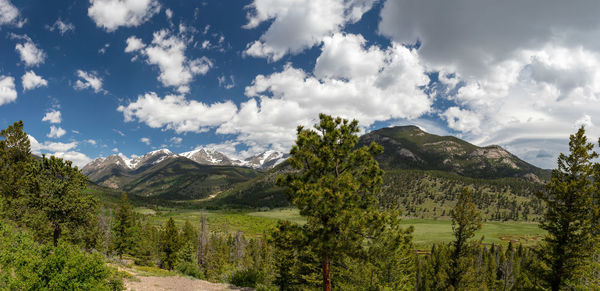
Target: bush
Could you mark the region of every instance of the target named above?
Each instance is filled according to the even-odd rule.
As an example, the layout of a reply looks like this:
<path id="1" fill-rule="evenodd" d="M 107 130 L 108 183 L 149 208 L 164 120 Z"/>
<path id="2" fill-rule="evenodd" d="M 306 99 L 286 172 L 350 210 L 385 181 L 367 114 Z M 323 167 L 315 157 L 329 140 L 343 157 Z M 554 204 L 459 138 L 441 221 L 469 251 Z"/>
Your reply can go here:
<path id="1" fill-rule="evenodd" d="M 188 262 L 180 262 L 175 266 L 175 270 L 185 275 L 200 279 L 205 279 L 203 274 L 198 267 L 197 264 Z"/>
<path id="2" fill-rule="evenodd" d="M 230 283 L 236 286 L 243 287 L 251 287 L 253 288 L 257 286 L 257 283 L 263 282 L 263 274 L 257 270 L 249 268 L 251 269 L 236 270 L 232 275 L 230 279 Z"/>
<path id="3" fill-rule="evenodd" d="M 34 241 L 30 234 L 7 223 L 0 221 L 0 289 L 19 290 L 123 290 L 123 283 L 114 270 L 106 266 L 101 255 L 97 253 L 88 254 L 76 247 L 62 242 L 56 247 L 46 244 L 41 245 Z"/>

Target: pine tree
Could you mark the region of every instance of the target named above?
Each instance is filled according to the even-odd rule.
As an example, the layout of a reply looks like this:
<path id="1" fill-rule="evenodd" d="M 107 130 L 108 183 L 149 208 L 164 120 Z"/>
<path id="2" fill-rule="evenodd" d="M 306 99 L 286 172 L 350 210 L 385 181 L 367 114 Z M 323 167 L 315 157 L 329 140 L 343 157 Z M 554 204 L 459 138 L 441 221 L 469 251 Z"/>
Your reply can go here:
<path id="1" fill-rule="evenodd" d="M 41 161 L 35 163 L 32 171 L 33 175 L 31 192 L 27 199 L 28 210 L 27 225 L 40 232 L 45 231 L 38 226 L 47 225 L 50 229 L 53 243 L 55 247 L 64 230 L 68 230 L 70 234 L 92 228 L 96 229 L 98 206 L 97 198 L 83 193 L 87 186 L 87 178 L 81 173 L 77 167 L 72 167 L 72 163 L 53 156 L 47 159 L 44 155 Z"/>
<path id="2" fill-rule="evenodd" d="M 323 289 L 327 291 L 331 290 L 330 263 L 345 254 L 352 255 L 364 250 L 362 243 L 366 237 L 372 237 L 384 230 L 388 217 L 378 210 L 376 194 L 382 181 L 383 172 L 372 155 L 382 153 L 382 147 L 376 144 L 355 148 L 358 141 L 358 122 L 334 118 L 320 113 L 320 122 L 311 130 L 298 127 L 296 145 L 292 147 L 289 163 L 296 172 L 278 178 L 278 185 L 289 186 L 289 199 L 300 210 L 300 214 L 307 217 L 307 223 L 301 228 L 307 239 L 307 243 L 318 255 L 321 262 Z"/>
<path id="3" fill-rule="evenodd" d="M 23 130 L 24 125 L 22 121 L 18 121 L 9 126 L 5 129 L 0 130 L 0 161 L 0 197 L 2 200 L 0 204 L 2 208 L 0 210 L 4 217 L 14 220 L 19 220 L 24 211 L 23 206 L 23 198 L 29 188 L 30 177 L 29 176 L 29 167 L 33 161 L 30 149 L 30 142 L 27 134 Z M 20 206 L 18 202 L 21 202 Z"/>
<path id="4" fill-rule="evenodd" d="M 162 267 L 171 270 L 173 269 L 177 260 L 177 254 L 180 248 L 179 233 L 174 221 L 172 218 L 169 218 L 162 233 L 161 238 L 161 257 Z"/>
<path id="5" fill-rule="evenodd" d="M 448 275 L 448 285 L 455 290 L 459 289 L 464 282 L 465 276 L 470 268 L 469 254 L 470 250 L 468 240 L 472 238 L 477 230 L 481 229 L 482 218 L 480 213 L 471 199 L 472 193 L 470 189 L 464 188 L 458 198 L 457 204 L 452 210 L 451 214 L 452 220 L 452 228 L 455 239 L 452 245 Z"/>
<path id="6" fill-rule="evenodd" d="M 116 211 L 114 224 L 112 229 L 114 237 L 113 242 L 113 248 L 119 256 L 122 260 L 122 255 L 127 253 L 131 254 L 134 249 L 136 238 L 134 235 L 134 219 L 133 206 L 130 202 L 127 193 L 123 192 L 118 207 Z"/>
<path id="7" fill-rule="evenodd" d="M 599 209 L 594 197 L 598 191 L 594 184 L 595 167 L 592 160 L 598 157 L 597 153 L 593 151 L 593 144 L 589 143 L 585 135 L 585 131 L 582 126 L 575 134 L 570 136 L 569 149 L 569 155 L 561 154 L 558 159 L 558 168 L 553 170 L 551 179 L 545 192 L 540 193 L 539 197 L 547 204 L 547 209 L 540 227 L 548 232 L 539 250 L 539 255 L 543 262 L 542 278 L 552 290 L 558 290 L 564 288 L 567 281 L 572 280 L 582 266 L 591 256 L 598 238 L 599 228 L 598 217 Z"/>

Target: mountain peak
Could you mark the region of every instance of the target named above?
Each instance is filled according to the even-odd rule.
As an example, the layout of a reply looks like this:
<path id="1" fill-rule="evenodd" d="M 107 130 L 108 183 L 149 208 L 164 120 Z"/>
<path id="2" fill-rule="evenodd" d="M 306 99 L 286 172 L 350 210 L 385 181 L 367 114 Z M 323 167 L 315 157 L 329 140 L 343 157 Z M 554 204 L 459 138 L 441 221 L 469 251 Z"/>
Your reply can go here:
<path id="1" fill-rule="evenodd" d="M 359 144 L 364 145 L 375 141 L 384 147 L 384 153 L 376 157 L 383 168 L 396 168 L 430 170 L 450 171 L 465 176 L 478 178 L 524 177 L 528 174 L 536 175 L 543 179 L 547 177 L 547 172 L 523 161 L 498 145 L 493 145 L 482 147 L 477 146 L 453 136 L 440 136 L 428 133 L 416 126 L 411 125 L 383 128 L 371 132 L 359 138 Z"/>

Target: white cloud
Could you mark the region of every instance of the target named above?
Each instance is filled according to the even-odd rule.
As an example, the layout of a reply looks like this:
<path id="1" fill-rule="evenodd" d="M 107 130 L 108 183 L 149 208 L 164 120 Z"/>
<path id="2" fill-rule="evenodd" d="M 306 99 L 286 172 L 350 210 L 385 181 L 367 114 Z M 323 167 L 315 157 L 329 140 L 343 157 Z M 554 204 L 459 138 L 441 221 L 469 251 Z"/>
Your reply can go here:
<path id="1" fill-rule="evenodd" d="M 150 145 L 150 143 L 151 143 L 149 138 L 145 137 L 142 137 L 140 140 L 140 142 L 147 144 L 145 145 Z"/>
<path id="2" fill-rule="evenodd" d="M 235 83 L 234 76 L 232 75 L 228 76 L 230 77 L 228 78 L 223 75 L 217 78 L 219 86 L 224 88 L 228 90 L 234 87 L 235 87 Z"/>
<path id="3" fill-rule="evenodd" d="M 20 13 L 20 11 L 12 4 L 10 0 L 0 0 L 0 27 L 1 25 L 10 24 L 15 25 L 19 27 L 23 25 L 25 21 L 19 21 Z"/>
<path id="4" fill-rule="evenodd" d="M 60 158 L 67 160 L 71 160 L 75 166 L 82 167 L 86 164 L 93 160 L 84 154 L 79 152 L 73 151 L 71 150 L 77 147 L 78 143 L 76 142 L 67 143 L 53 142 L 49 142 L 47 141 L 41 144 L 36 140 L 33 136 L 29 135 L 29 139 L 32 153 L 37 155 L 41 155 L 43 153 Z"/>
<path id="5" fill-rule="evenodd" d="M 244 90 L 249 100 L 240 104 L 239 109 L 231 102 L 208 105 L 176 95 L 168 95 L 162 99 L 152 92 L 138 97 L 137 101 L 118 108 L 124 115 L 126 121 L 137 120 L 151 127 L 182 132 L 200 132 L 215 128 L 218 134 L 232 134 L 237 136 L 234 142 L 249 147 L 248 152 L 256 153 L 269 149 L 287 151 L 295 139 L 297 125 L 312 126 L 321 112 L 360 120 L 362 126 L 369 126 L 375 122 L 398 118 L 413 119 L 429 112 L 432 102 L 431 98 L 423 92 L 422 87 L 427 85 L 429 80 L 416 52 L 396 43 L 384 49 L 374 46 L 366 47 L 364 39 L 359 35 L 336 35 L 326 38 L 314 74 L 285 64 L 282 71 L 267 75 L 260 75 Z M 372 68 L 365 70 L 365 60 L 370 60 Z M 347 51 L 352 53 L 340 54 L 335 51 Z"/>
<path id="6" fill-rule="evenodd" d="M 35 43 L 27 36 L 19 37 L 20 38 L 26 40 L 24 43 L 20 43 L 16 44 L 15 49 L 19 52 L 21 60 L 25 63 L 26 66 L 37 66 L 44 63 L 46 56 L 45 52 L 41 49 L 37 47 Z"/>
<path id="7" fill-rule="evenodd" d="M 47 134 L 47 137 L 52 138 L 59 138 L 66 134 L 66 131 L 60 127 L 51 126 L 50 129 L 50 133 Z"/>
<path id="8" fill-rule="evenodd" d="M 98 50 L 98 53 L 101 54 L 105 54 L 107 49 L 110 47 L 110 43 L 106 43 L 103 47 Z"/>
<path id="9" fill-rule="evenodd" d="M 193 100 L 187 100 L 184 96 L 178 95 L 168 95 L 161 99 L 155 92 L 151 92 L 138 96 L 137 100 L 128 104 L 127 106 L 120 105 L 117 110 L 123 112 L 125 121 L 129 122 L 137 120 L 144 123 L 153 128 L 163 128 L 174 130 L 178 133 L 185 132 L 202 132 L 207 130 L 211 127 L 217 126 L 230 119 L 236 113 L 237 109 L 234 103 L 230 101 L 215 103 L 209 105 Z"/>
<path id="10" fill-rule="evenodd" d="M 0 75 L 0 106 L 7 103 L 14 102 L 17 98 L 17 92 L 15 88 L 14 79 L 13 77 Z"/>
<path id="11" fill-rule="evenodd" d="M 46 121 L 52 123 L 61 123 L 62 119 L 61 118 L 61 112 L 56 110 L 52 110 L 48 112 L 45 115 L 42 119 L 42 121 Z"/>
<path id="12" fill-rule="evenodd" d="M 67 152 L 56 152 L 50 155 L 67 160 L 73 161 L 73 165 L 79 167 L 77 168 L 81 168 L 93 160 L 86 155 L 80 152 L 73 151 L 69 151 Z"/>
<path id="13" fill-rule="evenodd" d="M 183 140 L 181 137 L 171 137 L 173 138 L 169 139 L 169 142 L 173 144 L 181 144 Z"/>
<path id="14" fill-rule="evenodd" d="M 47 82 L 47 81 L 40 76 L 36 75 L 34 71 L 30 70 L 25 73 L 22 77 L 22 81 L 23 91 L 30 90 L 41 87 L 46 87 L 48 83 Z"/>
<path id="15" fill-rule="evenodd" d="M 96 145 L 98 143 L 93 139 L 89 139 L 84 142 L 86 142 L 92 145 Z"/>
<path id="16" fill-rule="evenodd" d="M 46 28 L 50 31 L 57 31 L 62 35 L 70 31 L 74 31 L 75 27 L 72 23 L 63 22 L 60 18 L 56 20 L 56 22 L 51 26 L 46 26 Z"/>
<path id="17" fill-rule="evenodd" d="M 357 22 L 366 11 L 370 10 L 375 0 L 264 0 L 255 0 L 248 6 L 250 10 L 247 15 L 248 22 L 243 28 L 252 29 L 264 22 L 273 20 L 266 32 L 256 41 L 248 45 L 245 54 L 256 57 L 265 57 L 274 61 L 281 59 L 287 53 L 295 54 L 320 43 L 323 38 L 338 32 L 347 24 Z"/>
<path id="18" fill-rule="evenodd" d="M 116 152 L 115 153 L 119 152 L 119 149 L 118 148 L 114 148 L 113 147 L 112 152 Z"/>
<path id="19" fill-rule="evenodd" d="M 168 19 L 170 20 L 173 16 L 173 11 L 170 9 L 165 9 L 165 14 L 167 18 Z"/>
<path id="20" fill-rule="evenodd" d="M 128 38 L 127 43 L 126 52 L 137 52 L 141 56 L 146 57 L 146 62 L 151 65 L 157 65 L 161 73 L 157 79 L 166 87 L 175 87 L 179 93 L 189 93 L 189 84 L 193 79 L 195 75 L 205 75 L 214 64 L 208 58 L 204 57 L 189 60 L 185 54 L 188 40 L 183 34 L 175 35 L 168 30 L 164 29 L 154 33 L 152 43 L 146 46 L 139 38 L 133 36 Z M 181 34 L 186 30 L 185 27 L 180 27 Z"/>
<path id="21" fill-rule="evenodd" d="M 127 45 L 125 49 L 125 52 L 132 52 L 137 51 L 145 47 L 145 46 L 142 41 L 142 40 L 134 36 L 130 36 L 126 41 Z"/>
<path id="22" fill-rule="evenodd" d="M 569 134 L 575 131 L 576 124 L 589 123 L 588 132 L 591 136 L 600 136 L 600 129 L 587 117 L 600 116 L 600 21 L 596 12 L 600 10 L 600 2 L 591 1 L 571 3 L 556 0 L 510 1 L 485 2 L 474 0 L 467 0 L 451 3 L 443 0 L 429 1 L 388 0 L 382 9 L 379 32 L 397 42 L 410 43 L 420 42 L 419 54 L 421 62 L 431 71 L 440 71 L 444 77 L 439 80 L 451 87 L 458 85 L 457 95 L 446 97 L 456 104 L 440 114 L 448 123 L 449 127 L 461 132 L 465 138 L 477 144 L 498 144 L 526 155 L 529 161 L 547 167 L 557 157 L 560 142 L 567 144 Z M 445 75 L 455 76 L 446 81 Z"/>
<path id="23" fill-rule="evenodd" d="M 80 70 L 77 70 L 77 74 L 79 78 L 74 85 L 74 89 L 79 90 L 83 90 L 88 88 L 92 88 L 95 93 L 103 92 L 106 93 L 106 91 L 102 89 L 103 80 L 94 71 L 88 72 Z"/>
<path id="24" fill-rule="evenodd" d="M 121 136 L 124 137 L 125 135 L 122 131 L 115 129 L 112 130 L 114 131 Z"/>
<path id="25" fill-rule="evenodd" d="M 88 9 L 88 16 L 95 22 L 96 26 L 103 28 L 108 32 L 112 32 L 121 26 L 128 27 L 133 27 L 138 26 L 147 21 L 154 15 L 160 11 L 160 3 L 156 0 L 90 0 L 91 5 Z"/>

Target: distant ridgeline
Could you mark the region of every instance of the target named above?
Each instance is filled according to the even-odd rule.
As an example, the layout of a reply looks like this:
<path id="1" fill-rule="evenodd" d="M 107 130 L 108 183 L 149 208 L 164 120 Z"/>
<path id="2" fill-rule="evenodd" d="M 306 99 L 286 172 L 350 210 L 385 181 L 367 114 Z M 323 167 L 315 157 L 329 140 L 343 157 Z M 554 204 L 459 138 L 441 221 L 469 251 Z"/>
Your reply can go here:
<path id="1" fill-rule="evenodd" d="M 359 146 L 376 142 L 384 147 L 384 152 L 376 157 L 386 173 L 380 201 L 384 207 L 398 207 L 407 216 L 423 218 L 447 218 L 457 195 L 466 185 L 474 189 L 473 198 L 484 216 L 491 220 L 535 220 L 543 211 L 541 203 L 535 196 L 535 192 L 543 190 L 543 184 L 549 177 L 550 171 L 541 169 L 525 162 L 498 146 L 479 147 L 454 137 L 429 134 L 414 126 L 403 126 L 376 130 L 360 137 Z M 202 165 L 181 157 L 164 159 L 135 170 L 127 170 L 106 164 L 111 157 L 104 160 L 105 165 L 100 170 L 90 171 L 91 167 L 85 166 L 84 173 L 94 182 L 140 195 L 158 197 L 162 199 L 191 199 L 206 198 L 202 201 L 193 203 L 194 207 L 249 207 L 256 208 L 289 206 L 284 189 L 275 185 L 276 176 L 291 169 L 279 157 L 276 166 L 264 173 L 248 167 Z"/>

